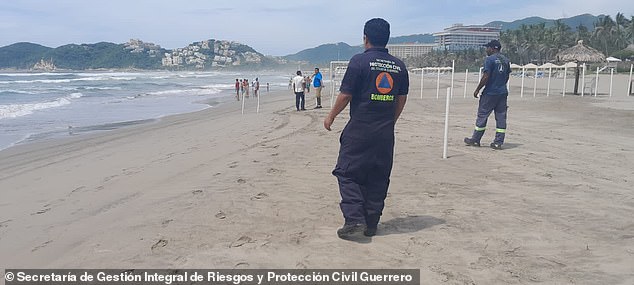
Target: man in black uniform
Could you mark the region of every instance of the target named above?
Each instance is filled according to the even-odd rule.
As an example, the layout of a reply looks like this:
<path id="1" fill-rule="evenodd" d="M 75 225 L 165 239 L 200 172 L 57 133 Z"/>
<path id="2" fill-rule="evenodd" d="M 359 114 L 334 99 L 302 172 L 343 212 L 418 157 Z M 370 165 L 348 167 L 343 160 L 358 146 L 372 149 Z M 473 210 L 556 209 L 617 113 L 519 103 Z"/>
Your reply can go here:
<path id="1" fill-rule="evenodd" d="M 340 137 L 340 150 L 336 166 L 332 173 L 337 177 L 341 196 L 340 206 L 345 220 L 345 225 L 336 232 L 341 239 L 352 240 L 363 238 L 362 234 L 369 237 L 375 235 L 387 193 L 392 166 L 394 145 L 394 126 L 405 105 L 409 86 L 408 70 L 402 61 L 390 55 L 385 47 L 389 39 L 390 29 L 388 21 L 378 18 L 366 22 L 364 28 L 364 40 L 365 52 L 354 56 L 350 61 L 340 87 L 340 92 L 331 111 L 324 121 L 324 127 L 330 131 L 335 118 L 350 102 L 350 119 Z"/>

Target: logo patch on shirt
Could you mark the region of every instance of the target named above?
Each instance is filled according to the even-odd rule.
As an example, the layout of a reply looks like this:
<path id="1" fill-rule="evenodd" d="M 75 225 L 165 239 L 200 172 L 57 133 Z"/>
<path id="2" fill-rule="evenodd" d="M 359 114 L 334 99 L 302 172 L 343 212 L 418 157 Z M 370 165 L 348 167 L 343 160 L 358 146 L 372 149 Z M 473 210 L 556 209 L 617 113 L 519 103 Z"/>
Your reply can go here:
<path id="1" fill-rule="evenodd" d="M 382 94 L 387 94 L 392 91 L 393 87 L 393 79 L 391 75 L 387 72 L 381 72 L 377 77 L 375 82 L 376 84 L 377 91 L 381 93 Z"/>

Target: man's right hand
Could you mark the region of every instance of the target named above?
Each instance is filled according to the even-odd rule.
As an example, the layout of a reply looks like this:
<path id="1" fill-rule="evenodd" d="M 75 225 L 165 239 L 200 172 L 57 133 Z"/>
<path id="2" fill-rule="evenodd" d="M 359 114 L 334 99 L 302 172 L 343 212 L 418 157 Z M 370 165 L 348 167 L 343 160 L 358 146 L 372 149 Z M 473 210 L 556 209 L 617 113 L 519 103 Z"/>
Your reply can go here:
<path id="1" fill-rule="evenodd" d="M 479 90 L 474 91 L 474 95 L 473 93 L 474 98 L 478 98 L 479 96 Z"/>
<path id="2" fill-rule="evenodd" d="M 324 120 L 324 128 L 329 131 L 331 131 L 331 125 L 332 125 L 334 121 L 334 117 L 331 117 L 329 114 Z"/>

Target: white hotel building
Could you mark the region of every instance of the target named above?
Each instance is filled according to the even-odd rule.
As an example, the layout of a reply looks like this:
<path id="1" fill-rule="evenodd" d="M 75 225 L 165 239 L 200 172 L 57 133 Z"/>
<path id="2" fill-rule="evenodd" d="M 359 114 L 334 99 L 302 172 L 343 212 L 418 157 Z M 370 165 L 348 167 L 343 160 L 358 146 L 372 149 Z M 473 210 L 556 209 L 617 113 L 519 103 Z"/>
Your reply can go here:
<path id="1" fill-rule="evenodd" d="M 492 40 L 500 38 L 501 27 L 487 26 L 481 26 L 475 25 L 465 26 L 461 24 L 455 24 L 441 32 L 434 33 L 436 49 L 445 50 L 443 49 L 452 50 L 477 49 Z"/>
<path id="2" fill-rule="evenodd" d="M 404 59 L 410 57 L 417 57 L 428 53 L 434 50 L 436 44 L 388 44 L 386 47 L 389 51 L 390 54 L 401 59 Z"/>

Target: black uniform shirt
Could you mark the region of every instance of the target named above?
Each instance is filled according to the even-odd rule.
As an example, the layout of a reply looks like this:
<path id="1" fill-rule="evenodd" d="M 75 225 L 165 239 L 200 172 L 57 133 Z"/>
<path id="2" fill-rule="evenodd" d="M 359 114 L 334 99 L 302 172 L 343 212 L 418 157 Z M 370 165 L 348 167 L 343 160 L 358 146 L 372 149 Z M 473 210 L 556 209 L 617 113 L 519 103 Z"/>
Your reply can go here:
<path id="1" fill-rule="evenodd" d="M 352 95 L 350 106 L 351 123 L 355 122 L 362 123 L 358 127 L 367 127 L 365 131 L 376 131 L 385 127 L 393 128 L 397 96 L 404 96 L 408 95 L 409 83 L 408 72 L 404 63 L 397 58 L 389 54 L 387 48 L 371 48 L 362 53 L 356 55 L 350 60 L 340 88 L 340 92 Z"/>

